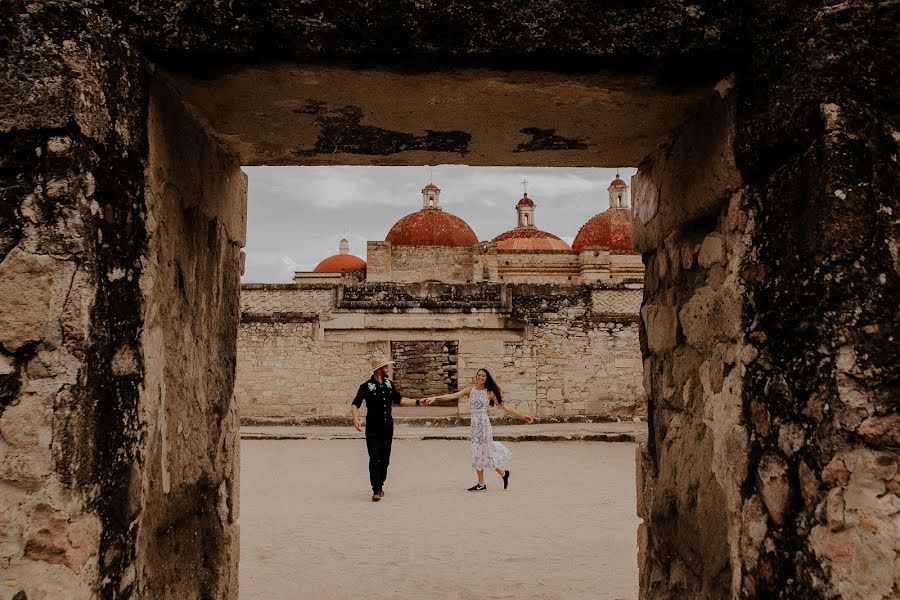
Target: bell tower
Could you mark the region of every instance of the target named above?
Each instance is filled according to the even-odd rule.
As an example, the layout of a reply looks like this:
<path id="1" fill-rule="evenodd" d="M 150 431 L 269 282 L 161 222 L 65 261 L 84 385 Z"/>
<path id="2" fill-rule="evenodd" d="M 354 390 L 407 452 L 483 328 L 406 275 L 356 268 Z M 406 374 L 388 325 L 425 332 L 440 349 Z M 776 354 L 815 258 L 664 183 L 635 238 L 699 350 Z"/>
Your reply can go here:
<path id="1" fill-rule="evenodd" d="M 620 177 L 618 171 L 615 178 L 608 188 L 609 198 L 609 208 L 630 208 L 628 195 L 629 187 Z"/>
<path id="2" fill-rule="evenodd" d="M 430 209 L 441 210 L 439 197 L 441 190 L 431 182 L 422 189 L 423 201 L 423 209 Z"/>

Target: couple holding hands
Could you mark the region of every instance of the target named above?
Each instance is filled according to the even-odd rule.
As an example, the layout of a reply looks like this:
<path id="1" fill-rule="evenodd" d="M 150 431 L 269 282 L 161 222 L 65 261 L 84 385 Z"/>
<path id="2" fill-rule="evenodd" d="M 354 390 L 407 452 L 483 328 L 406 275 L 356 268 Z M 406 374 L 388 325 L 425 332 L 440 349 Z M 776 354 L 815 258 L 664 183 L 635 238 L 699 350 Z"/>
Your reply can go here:
<path id="1" fill-rule="evenodd" d="M 365 400 L 367 408 L 365 434 L 369 460 L 370 481 L 373 493 L 372 501 L 377 503 L 384 495 L 383 484 L 386 478 L 390 457 L 393 432 L 392 406 L 426 406 L 439 402 L 453 402 L 467 396 L 471 414 L 471 430 L 470 439 L 471 463 L 477 474 L 478 483 L 467 491 L 486 491 L 484 475 L 485 469 L 493 469 L 502 477 L 504 489 L 508 487 L 510 471 L 500 468 L 508 463 L 512 455 L 508 448 L 498 442 L 493 441 L 491 424 L 487 414 L 488 407 L 496 405 L 505 412 L 530 424 L 534 422 L 533 418 L 510 407 L 503 403 L 501 390 L 486 369 L 480 369 L 476 372 L 474 385 L 454 393 L 415 399 L 402 397 L 391 379 L 391 366 L 393 362 L 382 356 L 371 360 L 372 374 L 369 380 L 360 386 L 351 406 L 352 423 L 356 431 L 362 431 L 358 417 L 358 410 Z"/>

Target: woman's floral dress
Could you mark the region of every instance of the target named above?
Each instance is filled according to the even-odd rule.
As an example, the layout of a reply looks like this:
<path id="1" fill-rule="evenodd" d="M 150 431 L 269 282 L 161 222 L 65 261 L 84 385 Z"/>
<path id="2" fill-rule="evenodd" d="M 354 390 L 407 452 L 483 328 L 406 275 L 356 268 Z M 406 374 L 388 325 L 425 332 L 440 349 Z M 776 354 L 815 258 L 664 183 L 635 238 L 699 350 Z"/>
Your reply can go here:
<path id="1" fill-rule="evenodd" d="M 491 424 L 487 412 L 489 404 L 487 390 L 478 390 L 472 387 L 469 397 L 469 405 L 471 413 L 471 455 L 472 467 L 477 470 L 496 469 L 509 462 L 512 456 L 511 451 L 501 443 L 493 441 Z"/>

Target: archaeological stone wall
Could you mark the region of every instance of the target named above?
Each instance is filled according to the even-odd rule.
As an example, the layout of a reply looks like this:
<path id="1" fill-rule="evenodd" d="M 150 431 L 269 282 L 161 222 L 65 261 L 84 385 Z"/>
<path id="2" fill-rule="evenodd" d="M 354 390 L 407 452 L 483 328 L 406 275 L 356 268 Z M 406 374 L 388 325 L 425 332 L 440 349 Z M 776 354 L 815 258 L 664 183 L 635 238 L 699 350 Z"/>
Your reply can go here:
<path id="1" fill-rule="evenodd" d="M 274 422 L 326 417 L 345 417 L 356 387 L 368 377 L 368 357 L 381 353 L 393 356 L 401 393 L 413 397 L 441 393 L 471 384 L 477 368 L 489 368 L 512 404 L 542 419 L 581 416 L 604 419 L 631 419 L 645 414 L 637 331 L 637 315 L 641 291 L 620 286 L 579 286 L 379 284 L 370 283 L 321 289 L 282 285 L 245 285 L 242 297 L 242 323 L 239 331 L 237 391 L 243 419 Z M 459 414 L 467 413 L 463 402 Z"/>
<path id="2" fill-rule="evenodd" d="M 458 391 L 458 341 L 454 340 L 437 341 L 391 341 L 389 357 L 396 362 L 393 369 L 393 377 L 397 387 L 405 396 L 416 398 L 452 393 Z"/>
<path id="3" fill-rule="evenodd" d="M 609 113 L 626 126 L 647 124 L 645 138 L 591 149 L 577 164 L 633 164 L 652 150 L 634 186 L 635 244 L 652 274 L 640 323 L 650 438 L 638 459 L 642 598 L 895 598 L 900 590 L 897 545 L 900 459 L 896 299 L 900 294 L 896 69 L 900 61 L 896 2 L 750 2 L 532 3 L 520 5 L 433 3 L 259 3 L 252 12 L 239 3 L 160 2 L 10 2 L 0 14 L 0 456 L 0 560 L 6 597 L 24 598 L 237 598 L 236 459 L 229 373 L 234 369 L 240 238 L 213 209 L 218 195 L 244 210 L 230 183 L 235 162 L 216 149 L 231 136 L 197 115 L 183 113 L 169 133 L 150 143 L 152 64 L 164 64 L 193 75 L 210 98 L 223 97 L 222 77 L 266 62 L 381 66 L 399 78 L 409 66 L 448 86 L 454 77 L 438 69 L 489 65 L 529 71 L 535 81 L 580 70 L 608 71 L 617 95 Z M 297 131 L 283 131 L 285 152 L 268 155 L 240 136 L 232 145 L 258 161 L 274 155 L 283 163 L 416 164 L 435 161 L 570 166 L 582 136 L 618 132 L 563 118 L 564 105 L 526 125 L 555 133 L 528 141 L 519 122 L 511 145 L 466 142 L 487 120 L 449 102 L 440 108 L 444 124 L 432 113 L 401 124 L 352 120 L 372 109 L 364 102 L 331 115 L 345 118 L 299 150 Z M 617 343 L 616 326 L 630 327 L 564 295 L 436 319 L 460 329 L 460 367 L 502 358 L 499 378 L 508 389 L 520 372 L 551 382 L 565 328 L 553 331 L 557 313 L 576 311 L 584 338 L 568 338 L 583 369 L 599 349 Z M 651 88 L 711 83 L 733 73 L 715 92 L 731 107 L 698 106 L 677 130 L 642 103 Z M 386 311 L 351 314 L 335 329 L 317 329 L 336 357 L 368 327 L 390 329 L 410 316 Z M 500 340 L 482 342 L 467 335 L 487 325 Z M 266 115 L 212 115 L 239 123 Z M 305 106 L 280 106 L 294 123 Z M 167 150 L 151 161 L 152 148 L 165 137 Z M 710 305 L 709 332 L 696 331 Z"/>
<path id="4" fill-rule="evenodd" d="M 503 282 L 516 283 L 553 283 L 557 284 L 580 283 L 579 260 L 578 255 L 572 252 L 497 251 L 496 251 L 496 256 L 497 274 L 496 279 Z"/>
<path id="5" fill-rule="evenodd" d="M 368 241 L 366 279 L 373 282 L 390 281 L 406 283 L 413 283 L 429 281 L 450 283 L 471 282 L 476 281 L 475 272 L 475 259 L 478 247 L 396 246 L 386 242 L 378 242 Z"/>

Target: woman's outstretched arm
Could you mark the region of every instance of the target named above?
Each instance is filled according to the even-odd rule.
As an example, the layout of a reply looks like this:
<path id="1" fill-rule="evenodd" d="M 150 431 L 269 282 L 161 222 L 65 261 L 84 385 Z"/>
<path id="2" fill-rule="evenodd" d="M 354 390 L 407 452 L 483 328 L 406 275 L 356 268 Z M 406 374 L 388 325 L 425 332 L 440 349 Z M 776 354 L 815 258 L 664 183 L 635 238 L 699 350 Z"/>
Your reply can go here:
<path id="1" fill-rule="evenodd" d="M 530 416 L 510 407 L 505 403 L 499 403 L 498 405 L 500 409 L 511 415 L 524 420 L 528 424 L 534 423 L 534 419 Z"/>
<path id="2" fill-rule="evenodd" d="M 467 387 L 455 393 L 436 396 L 425 398 L 423 401 L 427 406 L 435 402 L 446 401 L 456 401 L 463 397 L 468 396 L 471 388 Z"/>

